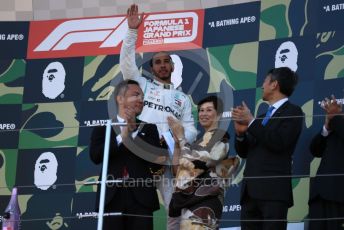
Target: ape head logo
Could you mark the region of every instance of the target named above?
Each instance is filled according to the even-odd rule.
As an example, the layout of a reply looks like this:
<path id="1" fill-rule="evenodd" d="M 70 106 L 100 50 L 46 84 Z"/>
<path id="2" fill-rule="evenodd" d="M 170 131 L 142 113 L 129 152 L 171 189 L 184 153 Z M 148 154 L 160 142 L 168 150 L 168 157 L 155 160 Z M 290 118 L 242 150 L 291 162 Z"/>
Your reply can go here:
<path id="1" fill-rule="evenodd" d="M 34 183 L 36 187 L 42 190 L 46 190 L 48 189 L 56 182 L 57 178 L 57 170 L 58 164 L 57 160 L 55 156 L 52 152 L 43 152 L 36 161 L 35 165 L 34 176 Z"/>
<path id="2" fill-rule="evenodd" d="M 284 67 L 288 67 L 292 70 L 296 72 L 298 67 L 297 63 L 298 55 L 298 51 L 294 43 L 290 41 L 288 41 L 281 44 L 278 49 L 275 56 L 275 68 Z"/>
<path id="3" fill-rule="evenodd" d="M 58 96 L 64 91 L 65 87 L 65 78 L 66 74 L 65 70 L 63 66 L 60 62 L 52 62 L 45 68 L 42 79 L 42 92 L 44 96 L 50 99 L 54 99 Z"/>

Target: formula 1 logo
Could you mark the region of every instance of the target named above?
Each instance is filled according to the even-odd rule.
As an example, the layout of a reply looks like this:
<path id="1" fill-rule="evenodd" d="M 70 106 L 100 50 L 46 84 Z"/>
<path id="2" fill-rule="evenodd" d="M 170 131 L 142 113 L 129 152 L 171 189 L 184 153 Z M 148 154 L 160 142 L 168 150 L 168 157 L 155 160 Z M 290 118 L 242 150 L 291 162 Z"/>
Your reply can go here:
<path id="1" fill-rule="evenodd" d="M 125 31 L 127 24 L 123 23 L 124 17 L 117 18 L 109 18 L 89 19 L 68 21 L 61 24 L 44 39 L 33 51 L 65 50 L 73 44 L 77 43 L 92 42 L 103 42 L 99 47 L 113 47 L 118 45 L 122 39 L 120 39 L 121 32 Z M 114 30 L 118 25 L 122 25 L 118 29 Z"/>
<path id="2" fill-rule="evenodd" d="M 30 31 L 28 57 L 33 58 L 62 57 L 79 56 L 107 54 L 119 53 L 119 46 L 125 35 L 128 28 L 126 19 L 122 16 L 118 17 L 95 18 L 85 19 L 77 19 L 65 21 L 42 21 L 32 22 L 30 26 Z"/>

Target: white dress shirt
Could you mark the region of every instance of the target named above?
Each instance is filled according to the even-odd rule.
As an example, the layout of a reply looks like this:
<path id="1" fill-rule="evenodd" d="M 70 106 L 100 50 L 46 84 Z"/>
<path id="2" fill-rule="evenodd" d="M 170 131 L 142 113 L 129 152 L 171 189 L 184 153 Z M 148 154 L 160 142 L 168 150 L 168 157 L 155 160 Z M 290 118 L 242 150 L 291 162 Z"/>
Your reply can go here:
<path id="1" fill-rule="evenodd" d="M 117 144 L 120 145 L 122 142 L 123 141 L 122 138 L 121 134 L 118 134 L 116 137 Z M 125 120 L 118 115 L 117 114 L 117 118 L 118 122 L 125 123 L 126 123 Z M 133 132 L 132 131 L 131 135 L 133 139 L 137 136 L 138 132 L 138 130 L 137 130 Z M 120 129 L 122 133 L 123 126 L 120 126 Z"/>

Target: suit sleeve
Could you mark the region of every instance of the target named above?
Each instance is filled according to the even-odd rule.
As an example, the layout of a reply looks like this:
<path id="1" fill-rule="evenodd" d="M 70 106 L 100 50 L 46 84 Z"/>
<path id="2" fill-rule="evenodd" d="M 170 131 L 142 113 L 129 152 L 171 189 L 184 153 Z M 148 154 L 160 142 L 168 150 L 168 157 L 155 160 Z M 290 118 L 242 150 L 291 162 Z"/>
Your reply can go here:
<path id="1" fill-rule="evenodd" d="M 243 137 L 237 137 L 236 135 L 235 144 L 235 149 L 238 155 L 242 158 L 247 158 L 247 155 L 249 147 L 249 141 L 246 133 Z M 240 140 L 236 139 L 238 138 L 243 138 Z"/>
<path id="2" fill-rule="evenodd" d="M 260 120 L 257 119 L 249 126 L 248 131 L 257 141 L 265 146 L 269 150 L 276 153 L 285 152 L 286 149 L 290 149 L 291 146 L 294 146 L 300 134 L 302 129 L 303 119 L 303 113 L 300 107 L 293 107 L 286 111 L 289 111 L 280 115 L 283 117 L 276 117 L 276 119 L 280 119 L 279 122 L 279 126 L 274 129 L 270 129 L 267 127 L 262 125 Z"/>
<path id="3" fill-rule="evenodd" d="M 313 138 L 310 145 L 310 150 L 311 152 L 314 157 L 322 157 L 323 154 L 327 146 L 327 140 L 328 136 L 324 137 L 321 133 L 321 132 L 314 136 Z M 344 120 L 342 116 L 336 116 L 331 119 L 331 120 L 329 124 L 329 127 L 332 133 L 328 135 L 337 135 L 343 142 L 344 140 Z"/>
<path id="4" fill-rule="evenodd" d="M 324 150 L 325 152 L 326 146 L 326 141 L 327 137 L 322 136 L 321 133 L 318 133 L 318 134 L 314 136 L 311 142 L 310 147 L 310 151 L 314 157 L 322 157 Z"/>
<path id="5" fill-rule="evenodd" d="M 342 115 L 337 115 L 332 118 L 329 124 L 329 128 L 343 141 L 344 141 L 344 116 Z"/>
<path id="6" fill-rule="evenodd" d="M 98 126 L 93 129 L 91 137 L 91 141 L 89 147 L 89 152 L 91 160 L 96 164 L 99 164 L 103 162 L 104 147 L 105 141 L 106 131 L 106 127 L 102 127 Z M 117 149 L 117 145 L 116 141 L 112 140 L 112 136 L 111 134 L 110 141 L 110 146 L 109 151 L 110 153 L 109 160 Z"/>
<path id="7" fill-rule="evenodd" d="M 128 80 L 129 79 L 137 81 L 139 83 L 141 88 L 144 89 L 146 84 L 146 78 L 142 77 L 136 64 L 135 57 L 135 48 L 137 37 L 137 30 L 135 29 L 128 29 L 128 31 L 124 40 L 123 41 L 120 53 L 120 68 L 123 75 L 124 80 Z"/>

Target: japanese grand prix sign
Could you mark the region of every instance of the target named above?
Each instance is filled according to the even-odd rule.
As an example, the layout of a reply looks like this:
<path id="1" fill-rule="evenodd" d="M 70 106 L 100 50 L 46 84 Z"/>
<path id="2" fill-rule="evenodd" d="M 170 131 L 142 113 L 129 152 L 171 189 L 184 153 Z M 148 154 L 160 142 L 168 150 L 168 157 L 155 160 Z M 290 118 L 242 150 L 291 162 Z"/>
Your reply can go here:
<path id="1" fill-rule="evenodd" d="M 113 17 L 89 18 L 65 20 L 35 21 L 30 23 L 28 54 L 29 59 L 84 56 L 88 56 L 108 54 L 118 54 L 120 51 L 120 45 L 125 36 L 126 32 L 128 28 L 125 16 L 115 16 Z M 198 11 L 177 12 L 173 12 L 161 14 L 154 14 L 146 15 L 139 31 L 137 46 L 139 52 L 163 50 L 190 49 L 202 47 L 202 42 L 204 13 L 203 9 Z"/>
<path id="2" fill-rule="evenodd" d="M 203 25 L 204 19 L 204 10 L 198 10 L 199 11 L 173 13 L 147 15 L 144 20 L 143 24 L 140 28 L 139 33 L 140 34 L 138 44 L 138 51 L 148 52 L 146 51 L 171 50 L 177 50 L 201 48 L 202 46 Z"/>

